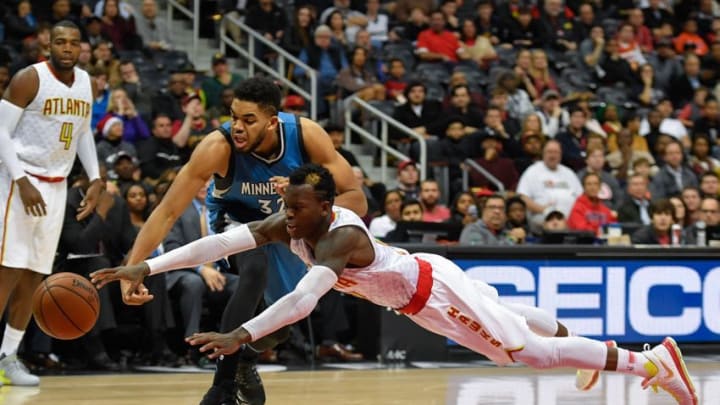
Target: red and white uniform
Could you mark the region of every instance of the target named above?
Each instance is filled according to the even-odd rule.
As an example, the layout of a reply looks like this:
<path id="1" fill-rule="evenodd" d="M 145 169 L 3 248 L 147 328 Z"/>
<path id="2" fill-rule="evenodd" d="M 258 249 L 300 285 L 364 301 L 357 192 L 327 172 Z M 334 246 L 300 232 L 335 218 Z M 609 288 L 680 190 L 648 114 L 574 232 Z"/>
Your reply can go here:
<path id="1" fill-rule="evenodd" d="M 39 191 L 47 206 L 47 216 L 36 217 L 26 214 L 17 188 L 6 166 L 0 161 L 0 244 L 0 264 L 7 267 L 28 269 L 45 274 L 50 274 L 64 218 L 67 186 L 65 180 L 71 169 L 77 154 L 78 143 L 82 136 L 92 136 L 89 130 L 92 107 L 92 89 L 89 74 L 78 68 L 74 68 L 74 81 L 71 87 L 56 79 L 47 61 L 31 65 L 36 70 L 39 82 L 37 94 L 30 104 L 25 108 L 14 132 L 10 134 L 12 142 L 23 170 L 28 174 L 28 178 Z"/>
<path id="2" fill-rule="evenodd" d="M 333 289 L 363 298 L 379 305 L 393 308 L 406 315 L 423 328 L 447 337 L 462 345 L 486 356 L 501 365 L 512 362 L 511 352 L 524 348 L 528 328 L 524 318 L 498 303 L 496 290 L 487 284 L 471 279 L 454 263 L 438 255 L 422 253 L 410 254 L 404 250 L 386 245 L 374 239 L 360 218 L 350 210 L 335 206 L 329 232 L 344 225 L 360 228 L 367 236 L 375 252 L 375 257 L 371 265 L 361 268 L 345 268 Z M 316 264 L 311 249 L 303 240 L 291 240 L 291 250 L 306 262 Z"/>

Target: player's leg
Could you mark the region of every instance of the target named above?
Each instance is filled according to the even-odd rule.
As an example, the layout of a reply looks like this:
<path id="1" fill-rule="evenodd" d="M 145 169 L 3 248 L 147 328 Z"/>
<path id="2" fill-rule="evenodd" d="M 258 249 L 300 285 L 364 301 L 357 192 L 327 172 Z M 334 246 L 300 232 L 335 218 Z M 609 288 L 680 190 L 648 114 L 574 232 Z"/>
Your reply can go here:
<path id="1" fill-rule="evenodd" d="M 236 290 L 227 303 L 221 321 L 220 332 L 228 332 L 238 327 L 255 315 L 259 303 L 263 296 L 267 280 L 267 259 L 264 251 L 260 248 L 230 256 L 231 265 L 238 271 L 238 281 Z M 245 397 L 258 398 L 253 404 L 263 404 L 265 396 L 261 381 L 255 370 L 257 355 L 253 350 L 241 350 L 233 354 L 224 356 L 217 361 L 217 367 L 213 381 L 213 385 L 204 396 L 201 405 L 211 405 L 234 404 L 238 385 L 235 381 L 236 374 L 242 355 L 244 365 L 243 370 L 249 370 L 250 374 L 257 375 L 256 384 L 250 384 L 253 389 L 240 393 Z"/>

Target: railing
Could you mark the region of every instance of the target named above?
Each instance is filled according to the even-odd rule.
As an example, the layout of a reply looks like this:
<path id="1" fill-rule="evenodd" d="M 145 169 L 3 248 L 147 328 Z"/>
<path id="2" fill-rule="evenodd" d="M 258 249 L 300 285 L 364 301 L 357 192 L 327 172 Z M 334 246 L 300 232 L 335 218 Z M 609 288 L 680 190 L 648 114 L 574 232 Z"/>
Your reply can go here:
<path id="1" fill-rule="evenodd" d="M 388 124 L 418 141 L 420 150 L 419 162 L 420 170 L 420 179 L 423 180 L 427 178 L 427 145 L 424 137 L 416 133 L 411 129 L 355 95 L 353 95 L 344 100 L 345 135 L 346 143 L 350 141 L 351 131 L 354 131 L 368 141 L 381 149 L 381 182 L 387 183 L 387 154 L 389 153 L 402 161 L 410 158 L 392 147 L 388 145 Z M 376 136 L 352 121 L 352 108 L 354 104 L 362 109 L 378 118 L 380 123 L 380 141 Z"/>
<path id="2" fill-rule="evenodd" d="M 220 46 L 221 52 L 225 53 L 228 46 L 239 53 L 243 57 L 248 60 L 248 72 L 251 77 L 255 75 L 255 69 L 258 68 L 278 80 L 304 98 L 310 102 L 310 118 L 315 120 L 317 116 L 318 99 L 317 94 L 317 71 L 312 68 L 284 49 L 258 33 L 235 17 L 226 14 L 221 25 L 220 38 Z M 291 63 L 305 71 L 310 80 L 310 87 L 309 91 L 288 79 L 286 73 L 287 62 Z M 255 56 L 256 41 L 277 53 L 277 67 L 270 66 Z M 241 29 L 248 39 L 247 44 L 247 49 L 236 43 L 232 37 L 228 37 L 226 23 L 230 23 Z"/>
<path id="3" fill-rule="evenodd" d="M 505 192 L 505 188 L 502 182 L 499 180 L 488 171 L 472 159 L 465 159 L 463 163 L 468 167 L 480 173 L 492 183 L 494 184 L 500 194 Z M 468 169 L 465 167 L 462 171 L 463 189 L 465 190 L 469 190 L 469 180 Z"/>
<path id="4" fill-rule="evenodd" d="M 192 20 L 192 60 L 197 61 L 197 53 L 199 37 L 199 24 L 200 14 L 199 12 L 200 0 L 193 1 L 193 10 L 191 11 L 176 0 L 168 0 L 167 5 L 167 27 L 172 27 L 173 13 L 174 9 L 176 9 Z"/>

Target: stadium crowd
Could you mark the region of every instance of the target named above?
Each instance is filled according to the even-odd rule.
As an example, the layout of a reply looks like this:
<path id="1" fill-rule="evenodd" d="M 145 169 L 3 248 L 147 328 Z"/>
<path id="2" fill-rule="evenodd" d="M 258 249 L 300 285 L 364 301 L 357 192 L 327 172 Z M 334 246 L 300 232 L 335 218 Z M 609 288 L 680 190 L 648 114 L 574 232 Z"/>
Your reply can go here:
<path id="1" fill-rule="evenodd" d="M 637 244 L 705 245 L 711 229 L 720 228 L 720 6 L 716 0 L 547 0 L 543 1 L 499 0 L 294 1 L 290 6 L 269 0 L 214 1 L 218 13 L 232 13 L 318 72 L 319 116 L 337 149 L 355 168 L 371 209 L 365 219 L 374 235 L 389 242 L 413 241 L 400 222 L 443 222 L 462 228 L 457 243 L 472 245 L 515 245 L 549 241 L 543 236 L 556 232 L 583 231 L 602 241 L 615 223 Z M 14 0 L 0 4 L 0 94 L 17 71 L 49 57 L 50 26 L 61 20 L 73 20 L 83 31 L 79 67 L 88 71 L 98 84 L 92 111 L 98 154 L 108 189 L 90 218 L 78 223 L 74 215 L 88 185 L 81 172 L 71 178 L 67 214 L 56 262 L 56 271 L 88 272 L 121 264 L 139 230 L 197 144 L 214 128 L 231 119 L 232 88 L 245 78 L 233 70 L 226 54 L 213 55 L 209 72 L 198 72 L 184 52 L 176 50 L 164 18 L 159 18 L 157 0 L 62 0 L 44 1 Z M 147 279 L 155 299 L 142 307 L 124 307 L 116 289 L 101 289 L 102 311 L 95 329 L 75 343 L 53 342 L 38 330 L 24 342 L 24 358 L 34 369 L 72 367 L 76 358 L 82 367 L 119 371 L 130 364 L 179 365 L 186 356 L 191 363 L 202 364 L 202 357 L 185 346 L 181 338 L 201 330 L 214 329 L 237 278 L 223 262 Z M 427 140 L 429 167 L 448 171 L 449 185 L 430 178 L 419 183 L 417 144 L 400 132 L 392 132 L 392 144 L 415 159 L 396 162 L 397 175 L 392 188 L 366 176 L 353 153 L 344 148 L 344 128 L 337 101 L 353 94 L 375 105 Z M 208 225 L 202 191 L 156 253 L 170 250 L 212 232 Z M 346 319 L 349 332 L 316 326 L 320 344 L 315 354 L 347 361 L 362 358 L 344 343 L 352 342 L 353 328 Z M 284 111 L 307 114 L 309 106 L 301 96 L 286 92 Z M 468 188 L 460 180 L 468 158 L 494 176 L 501 186 L 470 168 Z M 307 71 L 292 65 L 287 78 L 308 87 Z M 278 64 L 277 54 L 260 45 L 255 54 L 270 64 Z M 372 117 L 357 112 L 352 118 L 370 129 Z M 237 41 L 249 40 L 231 29 Z M 673 224 L 681 225 L 680 233 L 673 236 Z M 66 353 L 61 360 L 53 352 Z"/>

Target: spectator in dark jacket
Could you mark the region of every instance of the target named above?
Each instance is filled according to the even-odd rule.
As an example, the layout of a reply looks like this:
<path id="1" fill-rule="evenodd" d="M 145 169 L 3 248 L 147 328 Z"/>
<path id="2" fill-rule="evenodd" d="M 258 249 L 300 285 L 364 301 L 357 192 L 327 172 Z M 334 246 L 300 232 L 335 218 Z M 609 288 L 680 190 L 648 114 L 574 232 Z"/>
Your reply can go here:
<path id="1" fill-rule="evenodd" d="M 179 150 L 172 140 L 172 123 L 170 119 L 167 115 L 161 114 L 156 116 L 153 121 L 152 132 L 153 136 L 141 142 L 138 146 L 138 153 L 142 172 L 144 176 L 153 180 L 158 180 L 165 171 L 178 167 L 181 163 L 181 158 Z"/>
<path id="2" fill-rule="evenodd" d="M 629 177 L 627 184 L 627 193 L 625 199 L 618 208 L 618 221 L 622 223 L 641 223 L 645 225 L 650 225 L 651 219 L 649 210 L 650 204 L 648 185 L 648 181 L 645 176 L 636 173 Z"/>
<path id="3" fill-rule="evenodd" d="M 631 236 L 631 240 L 633 244 L 654 244 L 667 246 L 671 244 L 671 226 L 676 220 L 674 207 L 670 201 L 666 199 L 658 199 L 653 202 L 650 207 L 651 219 L 651 223 L 635 231 Z"/>

